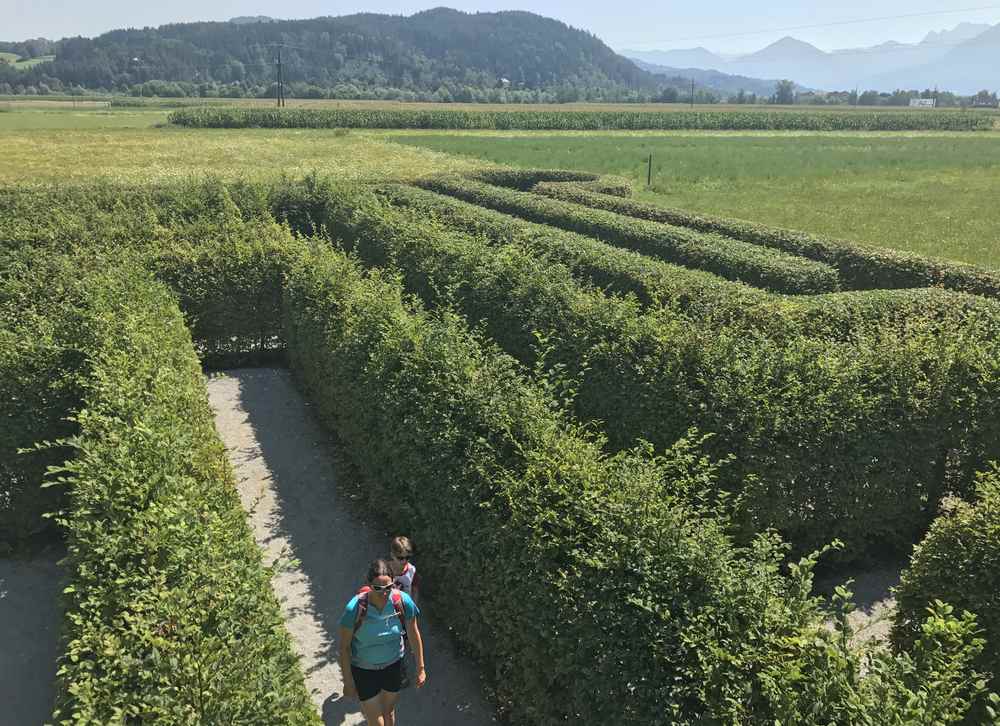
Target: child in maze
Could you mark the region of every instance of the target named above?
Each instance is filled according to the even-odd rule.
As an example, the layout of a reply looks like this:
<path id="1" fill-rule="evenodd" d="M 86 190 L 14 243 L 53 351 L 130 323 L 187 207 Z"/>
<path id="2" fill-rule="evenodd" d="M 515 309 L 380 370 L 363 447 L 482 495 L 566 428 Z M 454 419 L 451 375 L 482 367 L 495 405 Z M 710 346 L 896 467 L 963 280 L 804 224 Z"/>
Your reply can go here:
<path id="1" fill-rule="evenodd" d="M 390 543 L 390 550 L 389 563 L 394 579 L 394 586 L 402 592 L 408 594 L 415 603 L 418 597 L 419 585 L 415 566 L 412 562 L 414 548 L 410 539 L 405 536 L 395 536 Z M 410 684 L 411 661 L 412 655 L 404 632 L 404 654 L 402 670 L 402 688 L 407 688 Z"/>
<path id="2" fill-rule="evenodd" d="M 419 581 L 416 574 L 416 568 L 412 561 L 414 550 L 411 540 L 404 536 L 396 536 L 391 540 L 389 564 L 393 571 L 395 586 L 410 596 L 414 601 L 418 603 Z"/>

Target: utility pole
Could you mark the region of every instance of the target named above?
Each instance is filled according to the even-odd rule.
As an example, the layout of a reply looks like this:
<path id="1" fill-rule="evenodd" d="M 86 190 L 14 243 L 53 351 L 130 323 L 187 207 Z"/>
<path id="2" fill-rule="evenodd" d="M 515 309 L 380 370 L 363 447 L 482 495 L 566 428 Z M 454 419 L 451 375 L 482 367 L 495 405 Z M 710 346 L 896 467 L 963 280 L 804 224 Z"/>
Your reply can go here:
<path id="1" fill-rule="evenodd" d="M 277 45 L 277 59 L 276 63 L 277 79 L 277 107 L 284 107 L 284 97 L 281 52 L 281 45 Z"/>
<path id="2" fill-rule="evenodd" d="M 695 98 L 695 81 L 692 77 L 691 82 L 691 86 L 690 105 L 692 109 L 694 108 Z"/>

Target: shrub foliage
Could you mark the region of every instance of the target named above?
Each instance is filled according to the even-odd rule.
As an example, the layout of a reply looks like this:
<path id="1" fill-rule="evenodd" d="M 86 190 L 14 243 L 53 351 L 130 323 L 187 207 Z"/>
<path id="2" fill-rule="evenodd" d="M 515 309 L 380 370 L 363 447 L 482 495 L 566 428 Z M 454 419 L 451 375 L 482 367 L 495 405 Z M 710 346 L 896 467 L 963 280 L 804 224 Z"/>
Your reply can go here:
<path id="1" fill-rule="evenodd" d="M 996 668 L 996 649 L 978 635 L 994 636 L 997 605 L 989 587 L 995 487 L 984 478 L 976 505 L 956 505 L 932 530 L 904 581 L 895 652 L 876 646 L 860 659 L 850 645 L 847 602 L 830 630 L 810 585 L 816 555 L 792 564 L 770 523 L 796 535 L 801 549 L 840 535 L 904 545 L 913 540 L 946 490 L 962 491 L 988 458 L 998 458 L 996 312 L 992 301 L 942 290 L 783 296 L 414 188 L 345 188 L 314 177 L 295 182 L 6 191 L 0 231 L 0 536 L 29 534 L 46 508 L 57 507 L 69 547 L 65 653 L 60 660 L 57 723 L 317 723 L 206 404 L 196 350 L 207 360 L 283 350 L 322 419 L 340 435 L 390 525 L 413 533 L 425 548 L 431 582 L 466 582 L 474 616 L 453 622 L 456 634 L 492 674 L 500 704 L 515 722 L 815 724 L 978 723 L 990 714 L 984 671 Z M 614 181 L 497 171 L 488 181 L 524 188 L 558 180 L 626 194 Z M 273 218 L 303 233 L 323 229 L 353 246 L 370 271 L 321 240 L 305 243 Z M 38 498 L 44 467 L 62 461 L 57 484 Z"/>
<path id="2" fill-rule="evenodd" d="M 947 499 L 943 504 L 941 516 L 936 520 L 926 537 L 915 549 L 909 568 L 904 572 L 897 594 L 898 607 L 894 635 L 899 644 L 909 646 L 921 631 L 921 621 L 927 605 L 936 601 L 946 601 L 958 608 L 975 614 L 985 633 L 987 644 L 979 664 L 993 674 L 994 687 L 1000 686 L 1000 569 L 997 565 L 1000 561 L 1000 468 L 994 467 L 979 478 L 976 500 Z"/>
<path id="3" fill-rule="evenodd" d="M 873 723 L 886 714 L 892 723 L 933 711 L 944 723 L 955 722 L 982 699 L 982 686 L 968 662 L 982 649 L 973 620 L 960 621 L 943 611 L 932 614 L 914 655 L 891 656 L 885 649 L 872 656 L 878 678 L 862 677 L 841 629 L 829 634 L 821 625 L 817 603 L 807 596 L 813 559 L 781 575 L 781 547 L 772 535 L 760 535 L 749 548 L 735 548 L 724 533 L 725 515 L 698 504 L 714 476 L 714 465 L 700 457 L 690 441 L 681 441 L 657 458 L 641 448 L 610 457 L 558 409 L 548 384 L 527 380 L 510 359 L 479 340 L 452 314 L 430 315 L 403 302 L 399 287 L 377 273 L 366 279 L 344 256 L 318 248 L 290 270 L 284 310 L 292 366 L 323 418 L 351 448 L 372 496 L 397 524 L 420 538 L 438 582 L 465 581 L 467 601 L 478 604 L 472 617 L 452 621 L 456 633 L 496 672 L 500 699 L 516 722 L 653 723 L 810 723 Z M 469 579 L 469 573 L 486 571 L 491 577 Z M 836 660 L 836 673 L 821 665 Z"/>
<path id="4" fill-rule="evenodd" d="M 467 178 L 441 176 L 418 181 L 420 186 L 489 208 L 523 217 L 530 220 L 591 236 L 671 262 L 712 272 L 726 278 L 779 292 L 804 294 L 837 290 L 839 285 L 836 271 L 828 265 L 736 240 L 695 232 L 674 226 L 638 220 L 574 204 L 475 182 Z"/>
<path id="5" fill-rule="evenodd" d="M 571 381 L 573 408 L 582 420 L 600 422 L 614 450 L 628 448 L 641 438 L 666 448 L 693 425 L 713 435 L 705 446 L 718 458 L 735 455 L 719 476 L 729 490 L 743 493 L 751 530 L 774 525 L 805 549 L 837 536 L 847 540 L 854 555 L 873 544 L 907 546 L 928 522 L 937 500 L 951 487 L 961 487 L 975 469 L 1000 453 L 988 411 L 997 401 L 995 344 L 971 335 L 942 338 L 934 327 L 912 326 L 905 335 L 888 332 L 853 344 L 791 335 L 779 342 L 741 327 L 703 327 L 665 307 L 643 313 L 635 304 L 581 288 L 562 266 L 535 259 L 531 251 L 514 244 L 495 251 L 475 238 L 423 220 L 424 215 L 346 199 L 324 219 L 329 228 L 351 242 L 370 265 L 398 265 L 409 288 L 435 304 L 456 304 L 471 321 L 482 321 L 488 334 L 527 367 L 534 368 L 541 350 Z"/>
<path id="6" fill-rule="evenodd" d="M 691 213 L 595 192 L 574 184 L 551 184 L 543 182 L 534 187 L 535 191 L 548 197 L 634 217 L 718 234 L 790 253 L 829 264 L 837 268 L 844 289 L 862 290 L 925 287 L 937 285 L 950 289 L 996 298 L 1000 297 L 1000 274 L 968 264 L 925 257 L 913 253 L 885 248 L 867 247 L 844 241 L 830 239 L 803 232 L 771 227 L 747 221 Z"/>

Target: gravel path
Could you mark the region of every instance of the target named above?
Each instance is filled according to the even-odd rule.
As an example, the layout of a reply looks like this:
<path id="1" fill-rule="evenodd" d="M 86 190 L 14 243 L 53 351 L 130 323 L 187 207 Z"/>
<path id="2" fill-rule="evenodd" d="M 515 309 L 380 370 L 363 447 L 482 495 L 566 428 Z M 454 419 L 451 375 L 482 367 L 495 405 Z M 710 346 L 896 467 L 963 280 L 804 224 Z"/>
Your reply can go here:
<path id="1" fill-rule="evenodd" d="M 308 405 L 294 386 L 286 369 L 240 369 L 211 377 L 208 382 L 209 397 L 216 414 L 216 425 L 237 475 L 239 491 L 267 564 L 279 558 L 298 561 L 275 576 L 273 584 L 286 617 L 286 625 L 301 656 L 308 689 L 327 726 L 364 724 L 357 702 L 344 699 L 335 637 L 343 608 L 361 583 L 370 560 L 386 552 L 389 538 L 373 524 L 361 521 L 338 490 L 338 470 L 329 450 L 329 438 L 309 414 Z M 446 627 L 426 609 L 421 619 L 429 681 L 421 690 L 405 690 L 398 709 L 400 726 L 440 726 L 494 723 L 493 711 L 482 695 L 474 664 L 454 654 Z"/>
<path id="2" fill-rule="evenodd" d="M 59 640 L 62 612 L 58 601 L 64 574 L 57 563 L 64 553 L 60 547 L 51 547 L 28 558 L 0 558 L 0 704 L 0 726 L 36 726 L 50 719 L 54 707 L 56 662 L 59 652 Z"/>
<path id="3" fill-rule="evenodd" d="M 841 584 L 850 576 L 854 581 L 850 588 L 854 595 L 853 599 L 857 609 L 849 615 L 848 620 L 854 630 L 852 644 L 859 645 L 872 641 L 886 642 L 889 636 L 896 608 L 896 602 L 891 589 L 899 584 L 901 571 L 905 562 L 876 565 L 858 571 L 819 578 L 816 583 L 817 591 L 829 597 L 833 594 L 835 586 Z"/>

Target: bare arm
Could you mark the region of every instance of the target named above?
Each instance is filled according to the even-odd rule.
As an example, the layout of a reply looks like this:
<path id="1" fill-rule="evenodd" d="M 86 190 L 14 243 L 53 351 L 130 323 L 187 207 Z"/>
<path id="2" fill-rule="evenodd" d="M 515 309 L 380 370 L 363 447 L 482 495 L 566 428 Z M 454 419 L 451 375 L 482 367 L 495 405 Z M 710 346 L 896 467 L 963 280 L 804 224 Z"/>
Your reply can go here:
<path id="1" fill-rule="evenodd" d="M 422 638 L 416 618 L 410 618 L 407 623 L 407 629 L 408 639 L 410 646 L 415 658 L 417 675 L 415 683 L 418 688 L 422 686 L 426 679 Z"/>
<path id="2" fill-rule="evenodd" d="M 356 698 L 357 694 L 356 687 L 353 680 L 353 675 L 351 669 L 351 643 L 353 639 L 353 632 L 350 628 L 339 627 L 339 658 L 344 686 L 344 698 Z"/>

